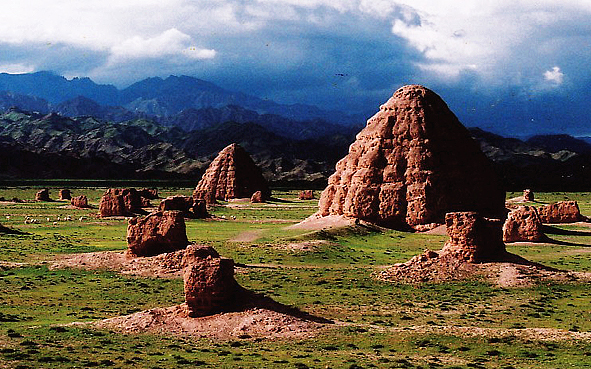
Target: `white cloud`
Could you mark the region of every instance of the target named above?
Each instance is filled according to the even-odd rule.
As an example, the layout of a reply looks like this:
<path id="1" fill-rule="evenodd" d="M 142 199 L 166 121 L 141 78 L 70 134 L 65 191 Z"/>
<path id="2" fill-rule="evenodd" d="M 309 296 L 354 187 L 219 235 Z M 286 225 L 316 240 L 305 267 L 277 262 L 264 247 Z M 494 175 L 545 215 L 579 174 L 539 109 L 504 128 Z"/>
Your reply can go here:
<path id="1" fill-rule="evenodd" d="M 483 2 L 471 2 L 448 0 L 431 1 L 427 0 L 401 0 L 397 2 L 413 15 L 403 14 L 396 15 L 392 23 L 392 33 L 408 42 L 410 46 L 422 54 L 425 59 L 416 64 L 427 72 L 431 72 L 434 77 L 445 80 L 459 77 L 463 71 L 475 72 L 489 83 L 501 84 L 525 75 L 533 84 L 536 79 L 536 69 L 540 73 L 544 70 L 542 65 L 558 55 L 563 55 L 567 58 L 575 53 L 591 55 L 588 45 L 591 29 L 583 20 L 591 15 L 591 2 L 568 0 L 558 3 L 550 0 L 532 1 L 523 1 L 503 0 Z M 582 34 L 586 34 L 583 40 L 576 38 Z"/>
<path id="2" fill-rule="evenodd" d="M 564 79 L 564 73 L 562 73 L 560 67 L 556 66 L 555 65 L 552 69 L 547 71 L 543 73 L 545 80 L 550 82 L 554 84 L 555 85 L 560 85 L 563 83 Z"/>
<path id="3" fill-rule="evenodd" d="M 209 49 L 203 49 L 192 46 L 192 38 L 188 35 L 174 28 L 172 28 L 155 37 L 149 38 L 144 38 L 137 36 L 130 38 L 111 48 L 111 62 L 116 62 L 127 59 L 148 58 L 157 58 L 165 56 L 180 55 L 187 56 L 193 59 L 210 59 L 216 56 L 216 51 Z"/>
<path id="4" fill-rule="evenodd" d="M 59 50 L 89 51 L 92 66 L 73 70 L 93 71 L 106 79 L 106 69 L 117 79 L 117 66 L 160 62 L 161 74 L 188 73 L 206 73 L 215 68 L 227 70 L 246 65 L 245 70 L 267 70 L 272 67 L 277 75 L 301 68 L 318 69 L 317 75 L 324 73 L 318 65 L 340 65 L 344 58 L 348 70 L 359 70 L 365 61 L 349 59 L 360 48 L 380 56 L 381 66 L 373 66 L 376 75 L 391 75 L 392 66 L 415 74 L 396 77 L 396 81 L 408 81 L 455 83 L 467 74 L 479 78 L 480 83 L 492 86 L 563 83 L 558 75 L 546 77 L 550 65 L 561 65 L 560 72 L 569 76 L 568 83 L 575 81 L 576 60 L 591 61 L 589 42 L 591 35 L 591 2 L 587 0 L 515 0 L 476 1 L 440 0 L 85 0 L 20 0 L 5 2 L 0 17 L 0 45 L 17 46 L 24 50 L 36 48 L 36 55 L 0 55 L 0 64 L 25 66 L 10 70 L 29 70 L 31 65 L 50 69 L 55 59 L 42 50 L 44 45 L 60 45 Z M 358 75 L 360 86 L 373 85 Z M 54 67 L 58 73 L 64 70 L 63 63 Z M 78 64 L 91 63 L 78 56 Z M 206 61 L 211 69 L 202 68 Z M 350 49 L 339 49 L 341 44 Z"/>
<path id="5" fill-rule="evenodd" d="M 4 64 L 0 65 L 0 73 L 19 74 L 25 73 L 29 73 L 35 71 L 35 67 L 31 65 L 26 65 L 18 63 L 14 63 L 16 64 Z"/>

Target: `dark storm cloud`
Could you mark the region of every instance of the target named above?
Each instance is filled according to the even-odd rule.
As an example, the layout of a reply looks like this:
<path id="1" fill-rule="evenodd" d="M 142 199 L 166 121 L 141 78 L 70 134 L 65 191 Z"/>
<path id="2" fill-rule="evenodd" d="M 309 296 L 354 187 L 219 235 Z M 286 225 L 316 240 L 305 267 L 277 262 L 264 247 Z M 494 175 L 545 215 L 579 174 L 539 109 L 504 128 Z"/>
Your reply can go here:
<path id="1" fill-rule="evenodd" d="M 588 115 L 589 79 L 588 65 L 591 61 L 591 5 L 584 1 L 512 1 L 478 2 L 397 0 L 251 0 L 131 0 L 124 2 L 113 0 L 57 1 L 21 0 L 6 5 L 4 14 L 11 14 L 0 25 L 0 71 L 19 72 L 50 70 L 68 76 L 89 76 L 99 83 L 110 83 L 122 87 L 147 77 L 185 74 L 211 81 L 228 89 L 237 90 L 286 103 L 305 103 L 370 115 L 402 84 L 421 83 L 441 94 L 466 125 L 481 126 L 494 131 L 522 134 L 553 129 L 581 133 Z M 568 112 L 559 112 L 567 104 Z"/>

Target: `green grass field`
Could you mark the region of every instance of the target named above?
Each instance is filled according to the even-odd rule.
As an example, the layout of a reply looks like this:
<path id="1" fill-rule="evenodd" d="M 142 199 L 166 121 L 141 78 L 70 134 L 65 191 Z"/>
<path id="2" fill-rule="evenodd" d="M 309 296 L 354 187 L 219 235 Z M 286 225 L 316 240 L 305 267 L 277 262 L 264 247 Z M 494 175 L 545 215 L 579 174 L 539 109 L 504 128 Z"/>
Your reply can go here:
<path id="1" fill-rule="evenodd" d="M 317 200 L 304 201 L 296 199 L 298 191 L 273 191 L 277 200 L 265 204 L 231 203 L 210 209 L 220 220 L 187 220 L 187 233 L 189 240 L 214 246 L 221 255 L 233 258 L 236 263 L 263 265 L 267 268 L 237 268 L 236 279 L 244 288 L 263 293 L 281 303 L 338 323 L 310 338 L 265 340 L 248 338 L 226 341 L 148 334 L 127 335 L 68 323 L 94 321 L 157 307 L 171 306 L 183 302 L 183 280 L 124 276 L 112 271 L 69 269 L 50 270 L 47 262 L 64 254 L 126 249 L 126 219 L 101 219 L 97 217 L 98 202 L 105 188 L 77 187 L 72 189 L 72 195 L 86 194 L 94 208 L 82 210 L 69 209 L 66 202 L 0 203 L 0 223 L 22 234 L 0 234 L 0 368 L 193 368 L 550 368 L 585 368 L 591 366 L 591 342 L 582 340 L 545 340 L 521 337 L 516 333 L 525 328 L 545 328 L 576 332 L 591 332 L 591 290 L 586 283 L 540 283 L 531 287 L 501 288 L 479 279 L 450 283 L 411 285 L 387 283 L 373 277 L 383 267 L 407 260 L 427 248 L 439 250 L 447 236 L 409 233 L 391 230 L 379 232 L 353 228 L 327 232 L 294 231 L 284 229 L 315 212 Z M 508 250 L 527 259 L 561 269 L 591 273 L 591 236 L 585 235 L 582 227 L 562 226 L 551 236 L 558 244 L 509 245 Z M 539 193 L 535 199 L 543 203 L 568 199 L 577 200 L 583 214 L 591 216 L 591 193 Z M 500 338 L 485 334 L 468 335 L 430 331 L 429 327 L 444 326 L 517 332 Z M 0 197 L 32 200 L 38 187 L 0 188 Z M 304 241 L 323 241 L 308 251 L 290 249 L 284 245 Z M 160 188 L 161 196 L 191 193 L 191 188 Z M 51 196 L 56 199 L 58 187 L 51 187 Z M 38 222 L 25 224 L 27 217 Z M 509 192 L 508 198 L 521 195 Z"/>

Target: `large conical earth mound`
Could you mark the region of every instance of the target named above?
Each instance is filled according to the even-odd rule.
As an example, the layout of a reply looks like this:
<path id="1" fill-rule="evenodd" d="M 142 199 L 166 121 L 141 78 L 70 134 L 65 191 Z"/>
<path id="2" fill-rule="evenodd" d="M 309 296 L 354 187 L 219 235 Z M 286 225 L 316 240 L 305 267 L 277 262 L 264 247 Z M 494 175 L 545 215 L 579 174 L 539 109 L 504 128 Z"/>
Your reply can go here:
<path id="1" fill-rule="evenodd" d="M 347 155 L 336 164 L 336 171 L 329 179 L 328 185 L 321 195 L 318 214 L 322 216 L 339 215 L 357 218 L 392 228 L 409 228 L 422 229 L 434 223 L 444 223 L 446 212 L 475 211 L 485 216 L 503 217 L 505 193 L 490 163 L 466 129 L 438 95 L 423 86 L 409 85 L 399 89 L 394 94 L 367 123 L 366 127 L 358 134 Z"/>
<path id="2" fill-rule="evenodd" d="M 193 196 L 194 199 L 204 199 L 209 204 L 214 203 L 218 200 L 227 200 L 235 198 L 249 198 L 257 191 L 261 191 L 264 197 L 268 198 L 271 193 L 268 184 L 264 178 L 260 169 L 254 162 L 248 153 L 242 147 L 235 143 L 233 143 L 222 150 L 209 166 L 194 191 Z"/>

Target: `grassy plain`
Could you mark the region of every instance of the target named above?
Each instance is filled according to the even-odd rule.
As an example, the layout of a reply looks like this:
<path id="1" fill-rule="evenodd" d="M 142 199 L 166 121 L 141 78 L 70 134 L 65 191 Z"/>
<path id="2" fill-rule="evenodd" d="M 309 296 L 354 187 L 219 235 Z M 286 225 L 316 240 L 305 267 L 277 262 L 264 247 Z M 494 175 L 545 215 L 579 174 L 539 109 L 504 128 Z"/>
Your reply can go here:
<path id="1" fill-rule="evenodd" d="M 211 210 L 220 220 L 187 220 L 188 240 L 212 245 L 224 256 L 233 258 L 239 264 L 266 266 L 262 268 L 237 268 L 236 280 L 246 288 L 263 293 L 279 302 L 336 322 L 333 326 L 310 338 L 282 340 L 243 339 L 224 341 L 147 334 L 127 335 L 67 323 L 94 321 L 156 307 L 170 306 L 183 302 L 182 280 L 123 276 L 111 271 L 88 271 L 77 269 L 49 270 L 47 262 L 62 254 L 125 249 L 126 219 L 100 219 L 96 217 L 98 202 L 105 188 L 72 187 L 73 195 L 86 194 L 95 209 L 73 210 L 64 202 L 0 203 L 0 223 L 23 234 L 0 234 L 0 368 L 177 368 L 181 367 L 264 368 L 583 368 L 591 366 L 591 342 L 580 340 L 544 340 L 542 332 L 538 338 L 521 338 L 518 332 L 525 328 L 548 328 L 574 332 L 591 332 L 591 290 L 588 285 L 572 283 L 543 283 L 531 287 L 501 288 L 479 279 L 451 283 L 412 285 L 386 283 L 375 278 L 375 273 L 386 266 L 405 261 L 427 248 L 438 250 L 447 238 L 441 235 L 415 234 L 390 230 L 381 232 L 358 229 L 318 232 L 286 230 L 286 226 L 296 223 L 316 211 L 316 200 L 304 201 L 296 199 L 297 191 L 277 190 L 273 195 L 279 199 L 266 204 L 230 203 Z M 588 228 L 562 225 L 549 235 L 557 244 L 508 245 L 508 250 L 536 262 L 562 269 L 591 272 L 591 236 L 584 233 Z M 591 216 L 591 193 L 544 193 L 536 195 L 538 202 L 548 202 L 569 199 L 577 200 L 584 215 Z M 32 187 L 0 188 L 0 197 L 32 200 L 38 188 Z M 474 335 L 442 331 L 441 327 L 482 328 L 484 333 Z M 190 194 L 191 188 L 160 188 L 161 195 Z M 317 241 L 311 250 L 292 249 L 285 245 L 304 241 Z M 25 217 L 39 222 L 25 225 Z M 52 197 L 57 197 L 57 189 L 52 189 Z M 493 333 L 510 332 L 500 337 Z M 521 194 L 509 193 L 508 199 Z"/>

